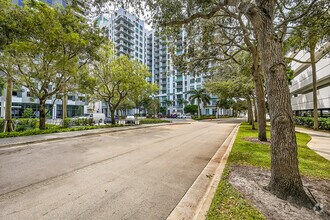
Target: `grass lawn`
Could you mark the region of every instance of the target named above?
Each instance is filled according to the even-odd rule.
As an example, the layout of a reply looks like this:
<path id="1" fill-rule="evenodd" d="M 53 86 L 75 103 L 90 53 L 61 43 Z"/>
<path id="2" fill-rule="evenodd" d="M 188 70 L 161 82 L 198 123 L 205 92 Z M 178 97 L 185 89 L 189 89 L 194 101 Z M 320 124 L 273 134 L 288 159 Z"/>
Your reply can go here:
<path id="1" fill-rule="evenodd" d="M 253 207 L 249 205 L 242 195 L 236 190 L 231 185 L 228 181 L 228 175 L 230 171 L 230 166 L 235 165 L 246 165 L 265 168 L 266 169 L 270 169 L 270 145 L 254 143 L 244 140 L 245 137 L 257 137 L 257 130 L 251 130 L 251 126 L 246 123 L 242 123 L 241 125 L 228 160 L 225 171 L 221 180 L 207 216 L 207 219 L 265 219 L 265 217 L 257 210 Z M 297 133 L 298 153 L 300 174 L 305 176 L 330 180 L 330 162 L 317 154 L 312 150 L 307 147 L 307 144 L 311 138 L 308 134 Z M 269 138 L 269 129 L 268 127 L 267 134 Z"/>

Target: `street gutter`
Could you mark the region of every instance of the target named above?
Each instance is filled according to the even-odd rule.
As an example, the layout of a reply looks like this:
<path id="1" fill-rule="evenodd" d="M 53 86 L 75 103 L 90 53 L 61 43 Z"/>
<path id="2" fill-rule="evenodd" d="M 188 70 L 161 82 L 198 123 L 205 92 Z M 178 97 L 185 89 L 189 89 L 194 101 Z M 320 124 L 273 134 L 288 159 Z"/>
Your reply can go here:
<path id="1" fill-rule="evenodd" d="M 223 171 L 227 162 L 229 154 L 230 153 L 240 126 L 239 123 L 232 131 L 225 141 L 219 148 L 215 154 L 192 185 L 178 204 L 172 211 L 166 220 L 185 220 L 189 219 L 196 220 L 204 220 L 210 207 L 218 185 L 221 179 Z"/>

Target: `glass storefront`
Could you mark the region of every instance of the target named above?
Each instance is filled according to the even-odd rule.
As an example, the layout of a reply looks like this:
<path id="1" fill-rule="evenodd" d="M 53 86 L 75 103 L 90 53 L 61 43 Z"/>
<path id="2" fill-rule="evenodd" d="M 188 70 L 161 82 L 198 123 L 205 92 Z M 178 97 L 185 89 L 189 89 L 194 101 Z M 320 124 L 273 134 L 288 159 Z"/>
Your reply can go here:
<path id="1" fill-rule="evenodd" d="M 25 109 L 30 108 L 33 110 L 34 116 L 32 117 L 38 117 L 39 115 L 39 104 L 31 103 L 12 103 L 12 117 L 15 118 L 21 118 Z M 46 109 L 50 111 L 49 112 L 47 115 L 51 117 L 52 116 L 51 105 L 46 105 Z"/>
<path id="2" fill-rule="evenodd" d="M 82 116 L 84 113 L 84 106 L 78 106 L 68 105 L 67 108 L 67 117 L 71 118 L 73 117 Z M 56 112 L 56 118 L 62 118 L 62 114 L 63 110 L 62 105 L 57 105 Z"/>

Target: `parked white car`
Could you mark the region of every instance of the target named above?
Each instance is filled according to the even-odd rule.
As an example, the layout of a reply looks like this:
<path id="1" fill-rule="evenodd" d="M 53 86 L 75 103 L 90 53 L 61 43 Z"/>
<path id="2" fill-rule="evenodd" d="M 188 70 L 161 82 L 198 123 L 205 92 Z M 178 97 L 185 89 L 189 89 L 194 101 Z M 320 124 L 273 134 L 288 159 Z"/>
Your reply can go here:
<path id="1" fill-rule="evenodd" d="M 183 114 L 181 114 L 177 116 L 177 118 L 184 119 L 188 118 L 187 117 L 187 115 Z"/>
<path id="2" fill-rule="evenodd" d="M 103 113 L 89 113 L 91 114 L 86 114 L 82 117 L 78 117 L 81 118 L 92 118 L 94 123 L 103 123 L 105 119 L 105 114 Z"/>

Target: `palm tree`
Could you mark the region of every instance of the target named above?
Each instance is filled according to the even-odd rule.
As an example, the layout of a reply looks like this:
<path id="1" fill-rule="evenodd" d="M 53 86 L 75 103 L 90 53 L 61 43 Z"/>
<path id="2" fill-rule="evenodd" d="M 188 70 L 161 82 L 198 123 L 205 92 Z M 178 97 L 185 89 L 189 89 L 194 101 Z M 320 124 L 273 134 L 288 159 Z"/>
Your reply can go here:
<path id="1" fill-rule="evenodd" d="M 166 99 L 162 102 L 166 105 L 164 106 L 171 107 L 173 105 L 173 101 Z"/>
<path id="2" fill-rule="evenodd" d="M 186 106 L 189 102 L 185 99 L 183 98 L 179 98 L 177 101 L 179 105 L 183 105 L 183 109 L 182 107 L 183 111 L 183 115 L 184 114 L 184 110 L 185 104 Z"/>
<path id="3" fill-rule="evenodd" d="M 193 102 L 196 100 L 197 100 L 198 108 L 198 118 L 200 118 L 200 112 L 201 112 L 200 108 L 200 104 L 203 103 L 204 107 L 206 104 L 210 104 L 211 98 L 209 94 L 207 94 L 205 89 L 200 89 L 198 90 L 194 89 L 189 91 L 188 94 L 190 94 L 189 100 Z"/>

